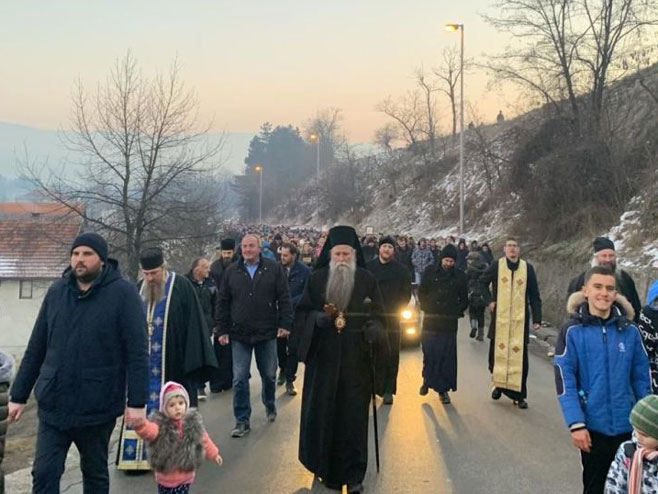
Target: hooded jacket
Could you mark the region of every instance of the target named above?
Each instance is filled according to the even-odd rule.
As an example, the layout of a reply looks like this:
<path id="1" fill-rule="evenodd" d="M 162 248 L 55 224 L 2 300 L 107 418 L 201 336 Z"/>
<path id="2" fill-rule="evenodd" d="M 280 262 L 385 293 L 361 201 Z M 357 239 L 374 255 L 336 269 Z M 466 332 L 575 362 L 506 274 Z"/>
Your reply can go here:
<path id="1" fill-rule="evenodd" d="M 20 367 L 11 391 L 11 402 L 26 403 L 33 386 L 38 405 L 39 418 L 61 429 L 106 423 L 123 414 L 126 403 L 126 383 L 128 383 L 127 402 L 129 407 L 144 407 L 148 398 L 148 355 L 146 323 L 141 301 L 134 284 L 122 278 L 116 261 L 110 258 L 88 291 L 81 292 L 70 269 L 50 287 L 44 299 Z"/>
<path id="2" fill-rule="evenodd" d="M 590 314 L 587 302 L 582 292 L 575 292 L 569 299 L 567 308 L 572 317 L 561 330 L 556 346 L 554 362 L 556 387 L 559 401 L 566 424 L 572 430 L 583 428 L 611 436 L 627 433 L 633 430 L 628 417 L 635 403 L 651 392 L 649 363 L 639 330 L 631 320 L 634 315 L 632 306 L 622 295 L 618 294 L 608 319 L 603 320 Z"/>

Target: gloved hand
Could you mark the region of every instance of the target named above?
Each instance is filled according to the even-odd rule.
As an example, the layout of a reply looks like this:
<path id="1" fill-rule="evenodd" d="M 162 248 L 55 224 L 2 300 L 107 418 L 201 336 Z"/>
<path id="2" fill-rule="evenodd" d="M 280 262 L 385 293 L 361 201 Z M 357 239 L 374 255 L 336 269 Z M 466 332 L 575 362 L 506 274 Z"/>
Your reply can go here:
<path id="1" fill-rule="evenodd" d="M 363 327 L 364 338 L 368 343 L 372 343 L 376 341 L 381 338 L 384 333 L 380 322 L 376 320 L 367 320 Z"/>
<path id="2" fill-rule="evenodd" d="M 328 329 L 334 326 L 333 318 L 323 311 L 319 311 L 316 316 L 316 327 L 323 329 Z"/>

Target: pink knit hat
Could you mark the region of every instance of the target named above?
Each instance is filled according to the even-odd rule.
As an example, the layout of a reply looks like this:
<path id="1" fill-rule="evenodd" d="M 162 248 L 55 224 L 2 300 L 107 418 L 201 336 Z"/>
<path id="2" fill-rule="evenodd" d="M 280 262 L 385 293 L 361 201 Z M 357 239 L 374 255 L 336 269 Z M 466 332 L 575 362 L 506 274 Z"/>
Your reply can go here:
<path id="1" fill-rule="evenodd" d="M 190 401 L 188 393 L 183 385 L 173 381 L 169 381 L 162 386 L 160 393 L 160 406 L 159 408 L 160 412 L 165 413 L 166 405 L 170 399 L 176 396 L 182 396 L 186 404 L 186 406 L 189 410 L 190 405 Z"/>

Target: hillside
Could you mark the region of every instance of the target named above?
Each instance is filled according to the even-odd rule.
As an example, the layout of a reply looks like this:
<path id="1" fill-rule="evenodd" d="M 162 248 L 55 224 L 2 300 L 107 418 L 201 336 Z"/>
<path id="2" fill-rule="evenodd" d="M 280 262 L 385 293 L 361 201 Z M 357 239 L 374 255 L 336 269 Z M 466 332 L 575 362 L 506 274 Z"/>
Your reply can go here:
<path id="1" fill-rule="evenodd" d="M 658 278 L 658 120 L 655 116 L 658 104 L 640 85 L 636 75 L 619 81 L 609 90 L 606 129 L 609 142 L 582 143 L 580 137 L 566 131 L 564 122 L 543 107 L 504 123 L 468 129 L 465 134 L 465 238 L 492 241 L 495 248 L 502 236 L 511 233 L 521 238 L 525 254 L 540 265 L 538 270 L 543 278 L 545 303 L 554 319 L 562 312 L 566 287 L 570 278 L 586 267 L 591 254 L 591 239 L 597 235 L 608 235 L 616 241 L 620 262 L 635 275 L 639 294 L 644 295 L 649 281 Z M 458 234 L 459 158 L 458 138 L 447 137 L 440 140 L 436 157 L 419 156 L 405 149 L 359 159 L 364 168 L 377 163 L 363 187 L 364 206 L 335 217 L 318 216 L 316 210 L 318 187 L 311 183 L 283 205 L 271 211 L 269 220 L 291 224 L 322 224 L 326 226 L 339 222 L 353 224 L 362 232 L 370 225 L 378 232 L 412 234 L 416 237 Z M 658 90 L 658 66 L 653 66 L 640 74 L 645 83 Z M 322 180 L 332 180 L 326 172 Z"/>

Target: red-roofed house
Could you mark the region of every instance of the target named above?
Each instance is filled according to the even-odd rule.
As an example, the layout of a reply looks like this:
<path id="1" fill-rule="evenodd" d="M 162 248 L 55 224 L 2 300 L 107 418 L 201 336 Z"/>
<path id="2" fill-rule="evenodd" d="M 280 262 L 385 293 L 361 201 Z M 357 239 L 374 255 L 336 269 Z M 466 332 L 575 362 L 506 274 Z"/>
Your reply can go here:
<path id="1" fill-rule="evenodd" d="M 52 282 L 60 278 L 69 261 L 70 245 L 81 229 L 82 222 L 79 216 L 72 214 L 71 210 L 60 205 L 44 203 L 0 203 L 0 348 L 18 355 L 24 351 L 45 293 Z"/>

